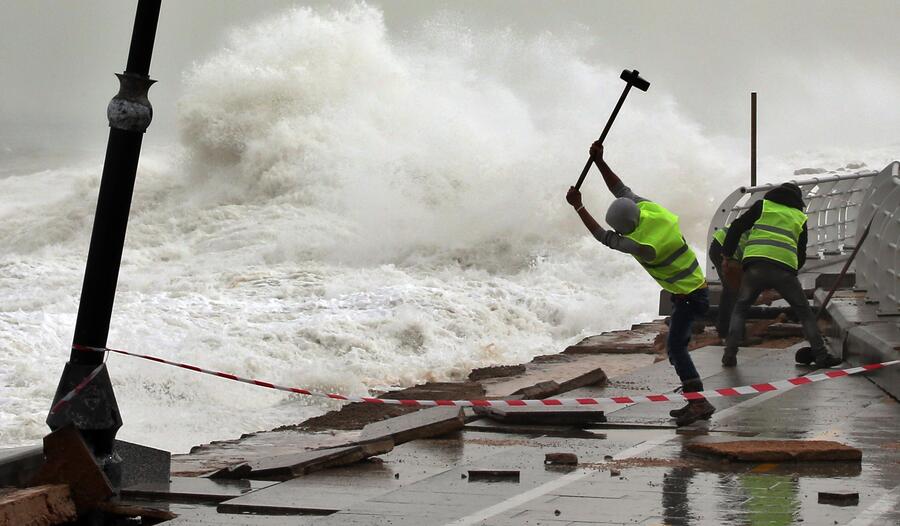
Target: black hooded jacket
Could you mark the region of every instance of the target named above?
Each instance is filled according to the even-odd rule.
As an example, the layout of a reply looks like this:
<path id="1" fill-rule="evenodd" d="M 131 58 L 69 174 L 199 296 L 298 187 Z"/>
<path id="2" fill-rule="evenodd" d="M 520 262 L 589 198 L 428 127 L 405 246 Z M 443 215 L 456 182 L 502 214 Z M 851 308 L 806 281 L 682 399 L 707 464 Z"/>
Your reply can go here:
<path id="1" fill-rule="evenodd" d="M 762 212 L 763 200 L 757 200 L 748 210 L 732 223 L 728 230 L 724 241 L 723 252 L 726 257 L 732 257 L 743 233 L 751 228 L 760 217 Z M 805 207 L 800 189 L 792 183 L 786 183 L 769 191 L 764 195 L 764 199 L 803 211 Z M 797 245 L 798 269 L 803 267 L 805 263 L 808 238 L 807 227 L 804 223 Z M 743 266 L 746 267 L 760 261 L 780 266 L 792 272 L 797 272 L 788 266 L 767 258 L 748 257 L 743 259 Z"/>

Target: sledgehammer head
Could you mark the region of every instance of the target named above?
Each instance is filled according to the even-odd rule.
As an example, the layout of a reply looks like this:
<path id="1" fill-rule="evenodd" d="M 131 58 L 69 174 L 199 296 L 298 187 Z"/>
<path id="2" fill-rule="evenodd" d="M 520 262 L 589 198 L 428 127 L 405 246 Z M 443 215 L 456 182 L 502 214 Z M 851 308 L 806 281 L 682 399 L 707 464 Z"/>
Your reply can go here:
<path id="1" fill-rule="evenodd" d="M 636 88 L 646 92 L 651 84 L 648 81 L 640 77 L 637 70 L 624 70 L 620 76 L 622 80 Z"/>

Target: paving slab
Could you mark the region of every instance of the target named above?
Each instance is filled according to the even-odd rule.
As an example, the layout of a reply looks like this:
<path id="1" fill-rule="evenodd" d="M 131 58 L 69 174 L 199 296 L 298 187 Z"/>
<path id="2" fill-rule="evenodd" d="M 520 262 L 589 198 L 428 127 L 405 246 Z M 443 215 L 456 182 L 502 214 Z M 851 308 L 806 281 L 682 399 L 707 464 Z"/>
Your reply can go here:
<path id="1" fill-rule="evenodd" d="M 246 480 L 245 479 L 233 480 L 213 479 L 202 477 L 179 477 L 175 476 L 165 483 L 143 483 L 130 486 L 122 489 L 121 494 L 123 498 L 135 498 L 154 499 L 169 502 L 207 502 L 216 503 L 243 495 L 249 492 L 268 487 L 278 482 L 272 481 Z"/>
<path id="2" fill-rule="evenodd" d="M 357 502 L 372 498 L 416 482 L 444 470 L 438 467 L 408 469 L 404 466 L 387 464 L 380 462 L 369 462 L 357 465 L 331 469 L 271 486 L 221 503 L 218 507 L 219 513 L 242 513 L 304 515 L 325 515 L 345 509 Z"/>
<path id="3" fill-rule="evenodd" d="M 462 408 L 449 406 L 424 409 L 416 412 L 369 424 L 364 427 L 360 436 L 360 441 L 379 441 L 389 438 L 396 445 L 402 444 L 414 439 L 438 436 L 460 430 L 465 424 Z"/>
<path id="4" fill-rule="evenodd" d="M 33 477 L 43 463 L 43 446 L 38 445 L 36 446 L 30 446 L 0 449 L 0 486 L 18 486 L 23 485 Z"/>
<path id="5" fill-rule="evenodd" d="M 126 487 L 141 483 L 164 483 L 168 480 L 171 473 L 171 453 L 167 451 L 121 440 L 114 440 L 114 452 L 122 459 L 120 487 Z"/>
<path id="6" fill-rule="evenodd" d="M 816 440 L 770 440 L 744 439 L 746 440 L 710 442 L 689 444 L 687 448 L 690 452 L 724 458 L 734 461 L 749 462 L 821 461 L 860 461 L 863 453 L 858 449 L 834 441 Z"/>
<path id="7" fill-rule="evenodd" d="M 576 426 L 607 421 L 603 410 L 595 407 L 559 406 L 522 406 L 498 407 L 477 407 L 475 413 L 506 424 Z"/>

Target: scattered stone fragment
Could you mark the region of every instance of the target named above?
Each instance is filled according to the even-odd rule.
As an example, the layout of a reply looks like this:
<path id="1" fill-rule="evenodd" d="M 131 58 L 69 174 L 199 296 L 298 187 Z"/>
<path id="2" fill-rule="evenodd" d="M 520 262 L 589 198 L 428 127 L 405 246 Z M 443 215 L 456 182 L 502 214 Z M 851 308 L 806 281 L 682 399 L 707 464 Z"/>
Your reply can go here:
<path id="1" fill-rule="evenodd" d="M 744 440 L 740 441 L 696 443 L 687 445 L 688 450 L 695 453 L 724 457 L 733 461 L 756 462 L 807 461 L 860 461 L 862 454 L 860 450 L 834 441 L 774 440 Z"/>
<path id="2" fill-rule="evenodd" d="M 451 406 L 441 406 L 423 410 L 367 425 L 363 428 L 360 438 L 361 442 L 381 440 L 388 438 L 392 439 L 394 444 L 399 445 L 417 439 L 438 436 L 462 429 L 465 424 L 462 408 Z"/>
<path id="3" fill-rule="evenodd" d="M 559 516 L 561 513 L 561 511 L 557 509 L 553 511 L 555 516 Z"/>
<path id="4" fill-rule="evenodd" d="M 556 381 L 550 380 L 548 381 L 542 381 L 530 386 L 518 390 L 513 393 L 511 398 L 528 399 L 541 399 L 549 397 L 559 393 L 562 390 L 560 386 Z"/>
<path id="5" fill-rule="evenodd" d="M 492 366 L 474 369 L 468 376 L 469 381 L 476 381 L 489 378 L 508 377 L 523 373 L 526 371 L 525 365 L 518 364 L 520 365 L 506 365 Z"/>
<path id="6" fill-rule="evenodd" d="M 101 469 L 79 432 L 73 425 L 67 425 L 45 436 L 43 442 L 45 462 L 31 483 L 32 485 L 53 484 L 66 484 L 70 487 L 73 501 L 79 514 L 95 508 L 99 503 L 108 499 L 114 493 L 109 480 Z"/>
<path id="7" fill-rule="evenodd" d="M 613 477 L 617 477 L 621 475 L 621 473 L 619 470 L 611 469 L 610 472 L 610 476 Z"/>
<path id="8" fill-rule="evenodd" d="M 578 465 L 578 457 L 573 453 L 547 453 L 545 456 L 545 464 L 556 465 Z"/>
<path id="9" fill-rule="evenodd" d="M 823 504 L 828 504 L 842 506 L 854 506 L 859 504 L 859 494 L 856 492 L 818 492 L 818 503 Z"/>
<path id="10" fill-rule="evenodd" d="M 76 509 L 68 486 L 64 484 L 45 485 L 15 490 L 0 494 L 0 525 L 19 526 L 45 526 L 66 523 L 76 519 Z"/>
<path id="11" fill-rule="evenodd" d="M 608 460 L 613 460 L 613 456 L 611 455 L 604 455 L 604 460 L 610 461 Z"/>
<path id="12" fill-rule="evenodd" d="M 510 482 L 519 483 L 520 479 L 520 472 L 517 470 L 468 470 L 468 478 L 469 482 Z"/>

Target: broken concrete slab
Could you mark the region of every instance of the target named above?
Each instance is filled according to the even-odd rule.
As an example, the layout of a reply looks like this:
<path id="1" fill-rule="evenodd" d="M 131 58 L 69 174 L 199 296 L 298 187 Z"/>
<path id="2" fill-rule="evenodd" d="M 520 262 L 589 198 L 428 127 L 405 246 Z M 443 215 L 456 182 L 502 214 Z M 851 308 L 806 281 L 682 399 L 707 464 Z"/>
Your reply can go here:
<path id="1" fill-rule="evenodd" d="M 112 486 L 84 441 L 79 431 L 71 424 L 53 432 L 44 437 L 43 444 L 45 462 L 32 481 L 33 485 L 50 484 L 66 484 L 71 488 L 72 498 L 79 514 L 94 508 L 113 494 Z"/>
<path id="2" fill-rule="evenodd" d="M 42 446 L 27 446 L 23 447 L 0 449 L 0 486 L 19 486 L 23 485 L 35 475 L 43 463 L 43 450 Z"/>
<path id="3" fill-rule="evenodd" d="M 72 499 L 68 485 L 62 484 L 42 485 L 28 488 L 12 490 L 0 494 L 0 525 L 9 526 L 45 526 L 65 523 L 75 520 L 77 516 L 75 504 Z"/>
<path id="4" fill-rule="evenodd" d="M 354 463 L 369 457 L 389 452 L 393 449 L 394 444 L 392 438 L 386 438 L 342 447 L 308 451 L 259 459 L 246 463 L 249 469 L 242 465 L 220 470 L 210 475 L 212 479 L 232 478 L 239 474 L 242 478 L 246 477 L 258 480 L 287 480 L 313 472 L 333 467 Z"/>
<path id="5" fill-rule="evenodd" d="M 833 441 L 811 440 L 741 440 L 737 441 L 694 443 L 686 445 L 688 450 L 695 453 L 723 457 L 733 461 L 752 462 L 813 461 L 860 461 L 862 457 L 861 450 Z"/>
<path id="6" fill-rule="evenodd" d="M 395 445 L 403 444 L 411 440 L 438 436 L 462 429 L 465 423 L 462 408 L 453 406 L 440 406 L 426 409 L 409 414 L 370 424 L 364 427 L 360 436 L 361 442 L 382 440 L 386 438 L 392 439 Z"/>
<path id="7" fill-rule="evenodd" d="M 216 503 L 243 495 L 249 492 L 265 488 L 277 483 L 273 481 L 213 479 L 202 477 L 172 477 L 169 481 L 162 483 L 141 483 L 122 489 L 121 493 L 122 497 L 137 498 L 151 498 L 166 502 L 207 502 Z"/>
<path id="8" fill-rule="evenodd" d="M 487 398 L 510 398 L 515 397 L 529 399 L 545 398 L 566 391 L 582 387 L 605 384 L 607 377 L 602 366 L 610 360 L 608 356 L 556 354 L 536 357 L 530 363 L 526 364 L 524 372 L 511 376 L 499 378 L 488 378 L 480 381 L 486 392 Z"/>
<path id="9" fill-rule="evenodd" d="M 607 421 L 603 411 L 591 407 L 575 406 L 521 406 L 501 407 L 496 406 L 492 407 L 476 407 L 476 413 L 497 421 L 510 424 L 558 425 L 577 426 Z"/>

